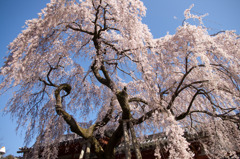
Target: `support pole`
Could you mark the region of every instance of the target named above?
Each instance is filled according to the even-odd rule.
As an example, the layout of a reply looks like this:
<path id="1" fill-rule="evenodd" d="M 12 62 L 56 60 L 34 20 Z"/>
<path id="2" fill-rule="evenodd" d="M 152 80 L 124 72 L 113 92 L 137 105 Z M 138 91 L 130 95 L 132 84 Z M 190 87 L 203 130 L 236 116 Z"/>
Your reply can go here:
<path id="1" fill-rule="evenodd" d="M 83 159 L 85 150 L 86 149 L 86 145 L 85 143 L 82 147 L 81 152 L 79 158 L 79 159 Z"/>
<path id="2" fill-rule="evenodd" d="M 132 143 L 135 151 L 136 157 L 136 159 L 142 159 L 142 157 L 139 144 L 136 137 L 135 131 L 133 125 L 131 121 L 129 121 L 129 125 L 132 138 Z"/>
<path id="3" fill-rule="evenodd" d="M 90 142 L 87 142 L 86 152 L 85 159 L 89 159 L 90 157 L 90 149 L 91 145 Z"/>
<path id="4" fill-rule="evenodd" d="M 124 139 L 125 151 L 125 159 L 131 159 L 131 155 L 130 144 L 128 132 L 127 128 L 127 124 L 124 120 L 123 122 Z"/>

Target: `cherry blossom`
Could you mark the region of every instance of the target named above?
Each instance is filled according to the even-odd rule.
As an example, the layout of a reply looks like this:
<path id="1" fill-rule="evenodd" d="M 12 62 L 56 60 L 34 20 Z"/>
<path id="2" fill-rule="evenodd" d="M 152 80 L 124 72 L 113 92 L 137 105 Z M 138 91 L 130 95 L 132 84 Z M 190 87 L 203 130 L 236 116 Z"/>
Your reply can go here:
<path id="1" fill-rule="evenodd" d="M 9 55 L 6 60 L 5 65 L 1 67 L 1 78 L 0 89 L 2 94 L 10 90 L 15 91 L 4 110 L 17 119 L 19 127 L 26 128 L 25 138 L 27 143 L 37 138 L 33 148 L 37 151 L 39 146 L 44 144 L 45 148 L 42 155 L 46 158 L 56 158 L 58 142 L 63 134 L 71 132 L 89 141 L 94 147 L 94 151 L 99 158 L 109 159 L 114 158 L 114 149 L 120 142 L 123 137 L 123 122 L 131 122 L 138 137 L 146 136 L 150 133 L 166 132 L 169 141 L 166 148 L 170 153 L 170 158 L 192 158 L 194 153 L 190 151 L 188 142 L 183 135 L 185 131 L 196 135 L 205 131 L 209 139 L 205 142 L 198 138 L 206 154 L 211 157 L 217 155 L 221 156 L 234 155 L 240 148 L 239 117 L 240 85 L 240 37 L 233 31 L 225 31 L 210 35 L 203 23 L 203 17 L 191 14 L 191 7 L 184 12 L 185 18 L 183 25 L 178 27 L 175 34 L 154 39 L 147 25 L 142 23 L 142 18 L 146 13 L 146 8 L 140 0 L 51 0 L 38 16 L 38 18 L 26 21 L 26 27 L 14 40 L 9 46 Z M 99 134 L 103 137 L 105 131 L 113 131 L 107 145 L 103 147 L 95 137 Z M 199 25 L 192 25 L 186 21 L 190 18 L 199 20 Z M 156 148 L 156 155 L 160 158 L 159 154 Z M 129 123 L 127 129 L 132 128 Z M 56 145 L 53 150 L 52 145 Z"/>

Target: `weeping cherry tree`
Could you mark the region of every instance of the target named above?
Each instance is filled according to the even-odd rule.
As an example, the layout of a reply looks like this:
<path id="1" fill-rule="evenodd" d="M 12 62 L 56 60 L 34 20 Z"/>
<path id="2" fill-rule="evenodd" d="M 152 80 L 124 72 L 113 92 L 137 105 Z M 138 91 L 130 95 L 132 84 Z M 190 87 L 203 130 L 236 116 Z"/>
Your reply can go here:
<path id="1" fill-rule="evenodd" d="M 70 132 L 74 133 L 90 142 L 98 158 L 110 159 L 114 158 L 114 149 L 122 140 L 124 132 L 123 127 L 123 121 L 131 121 L 135 132 L 140 137 L 151 133 L 166 132 L 169 141 L 166 150 L 170 152 L 170 158 L 191 158 L 195 155 L 189 150 L 189 144 L 183 135 L 185 130 L 196 133 L 200 131 L 208 132 L 207 142 L 201 142 L 202 146 L 209 157 L 225 156 L 229 154 L 235 154 L 240 148 L 239 112 L 240 92 L 240 37 L 233 31 L 225 31 L 210 35 L 202 22 L 202 17 L 191 14 L 191 8 L 184 11 L 185 22 L 176 29 L 176 33 L 158 39 L 154 39 L 146 24 L 142 24 L 142 18 L 147 11 L 141 0 L 51 0 L 41 12 L 36 19 L 26 21 L 26 27 L 9 46 L 9 54 L 1 71 L 0 89 L 2 94 L 10 90 L 14 91 L 5 108 L 6 112 L 11 114 L 17 121 L 18 125 L 26 129 L 25 140 L 26 144 L 36 139 L 34 146 L 36 150 L 43 144 L 42 158 L 57 158 L 58 144 L 61 136 Z M 107 145 L 102 146 L 96 136 L 110 130 L 113 132 L 109 138 Z M 191 18 L 199 20 L 199 25 L 193 25 L 187 22 Z M 128 123 L 127 130 L 132 127 Z"/>

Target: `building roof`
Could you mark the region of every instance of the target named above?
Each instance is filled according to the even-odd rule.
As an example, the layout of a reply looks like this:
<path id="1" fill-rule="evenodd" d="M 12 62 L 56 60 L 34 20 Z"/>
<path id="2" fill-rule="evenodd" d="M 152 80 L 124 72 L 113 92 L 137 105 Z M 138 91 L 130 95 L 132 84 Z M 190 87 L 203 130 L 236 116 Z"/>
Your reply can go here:
<path id="1" fill-rule="evenodd" d="M 6 153 L 6 149 L 3 145 L 3 147 L 1 147 L 0 151 L 0 155 L 1 153 L 2 155 Z"/>

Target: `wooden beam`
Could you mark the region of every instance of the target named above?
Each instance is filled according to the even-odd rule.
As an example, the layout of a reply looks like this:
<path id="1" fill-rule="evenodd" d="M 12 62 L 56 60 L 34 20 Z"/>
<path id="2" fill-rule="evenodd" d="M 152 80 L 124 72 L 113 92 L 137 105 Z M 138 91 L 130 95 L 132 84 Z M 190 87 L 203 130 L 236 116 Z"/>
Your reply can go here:
<path id="1" fill-rule="evenodd" d="M 82 147 L 81 152 L 79 158 L 79 159 L 83 159 L 85 150 L 86 149 L 86 145 L 85 143 Z"/>
<path id="2" fill-rule="evenodd" d="M 123 122 L 124 139 L 125 151 L 125 159 L 131 159 L 131 153 L 130 144 L 128 132 L 127 128 L 127 124 L 124 120 Z"/>
<path id="3" fill-rule="evenodd" d="M 91 143 L 89 142 L 87 142 L 86 152 L 85 157 L 85 159 L 89 159 L 90 157 L 90 151 Z"/>
<path id="4" fill-rule="evenodd" d="M 142 159 L 142 157 L 139 144 L 136 137 L 135 131 L 133 125 L 131 121 L 129 121 L 129 126 L 132 138 L 132 143 L 135 151 L 136 157 L 136 159 Z"/>

